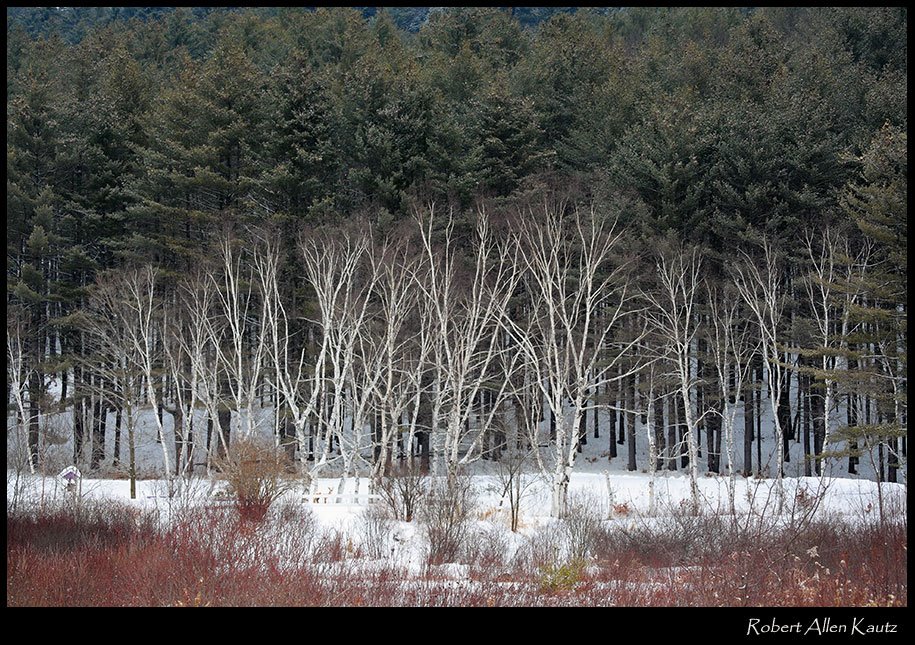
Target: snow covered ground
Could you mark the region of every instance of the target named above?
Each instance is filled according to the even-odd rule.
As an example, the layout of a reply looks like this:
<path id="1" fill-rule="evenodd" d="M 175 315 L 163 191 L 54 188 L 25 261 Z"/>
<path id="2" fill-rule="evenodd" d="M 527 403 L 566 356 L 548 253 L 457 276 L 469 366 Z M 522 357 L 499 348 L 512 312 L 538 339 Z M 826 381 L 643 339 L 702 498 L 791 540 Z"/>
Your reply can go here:
<path id="1" fill-rule="evenodd" d="M 636 522 L 651 521 L 651 517 L 676 514 L 689 503 L 689 480 L 685 474 L 660 474 L 655 478 L 653 514 L 649 491 L 649 474 L 580 472 L 571 476 L 570 501 L 584 505 L 609 524 L 631 529 Z M 904 521 L 906 514 L 906 488 L 901 484 L 883 484 L 879 493 L 876 482 L 861 479 L 823 478 L 785 478 L 787 504 L 782 515 L 785 521 L 809 511 L 815 517 L 852 523 L 876 520 L 881 504 L 888 519 Z M 505 546 L 512 552 L 528 537 L 557 521 L 549 517 L 550 499 L 549 482 L 536 476 L 522 500 L 520 529 L 517 535 L 508 534 L 509 518 L 508 501 L 502 496 L 497 476 L 481 474 L 472 477 L 475 494 L 475 530 L 481 533 L 497 530 L 509 536 Z M 164 479 L 138 480 L 136 499 L 130 500 L 128 480 L 82 478 L 78 493 L 85 500 L 111 500 L 159 512 L 163 519 L 191 505 L 211 505 L 217 502 L 222 482 L 196 476 L 170 497 Z M 365 503 L 337 503 L 338 478 L 322 478 L 315 485 L 317 492 L 335 492 L 323 502 L 310 502 L 302 489 L 290 488 L 278 502 L 300 504 L 310 508 L 320 530 L 338 531 L 357 543 L 365 538 L 362 518 L 368 507 Z M 7 499 L 25 507 L 65 501 L 73 497 L 60 477 L 7 473 Z M 419 522 L 394 522 L 389 558 L 417 574 L 424 569 L 424 545 Z M 773 480 L 737 477 L 735 505 L 739 517 L 773 514 L 775 506 Z M 703 477 L 699 483 L 703 513 L 728 514 L 727 477 Z M 348 479 L 345 493 L 368 493 L 367 479 Z M 446 577 L 466 575 L 458 564 L 441 570 Z"/>
<path id="2" fill-rule="evenodd" d="M 671 514 L 689 502 L 689 480 L 685 469 L 659 471 L 652 477 L 647 468 L 647 440 L 645 429 L 637 420 L 638 471 L 627 471 L 626 445 L 618 445 L 618 457 L 608 461 L 609 437 L 604 427 L 596 440 L 590 427 L 588 441 L 578 456 L 570 484 L 570 498 L 587 504 L 594 512 L 611 521 L 624 522 L 651 514 Z M 816 512 L 823 516 L 865 519 L 882 508 L 886 514 L 905 515 L 906 484 L 882 484 L 879 493 L 871 465 L 862 457 L 858 475 L 847 474 L 847 459 L 831 461 L 825 469 L 826 478 L 803 477 L 803 449 L 799 442 L 791 442 L 791 461 L 786 464 L 786 513 L 798 512 L 816 501 Z M 207 477 L 202 466 L 180 494 L 169 494 L 163 476 L 162 444 L 157 443 L 151 409 L 141 411 L 137 431 L 137 462 L 139 479 L 136 499 L 130 500 L 125 468 L 112 467 L 114 440 L 114 415 L 109 413 L 106 441 L 106 458 L 99 473 L 82 479 L 81 490 L 85 497 L 113 499 L 166 512 L 180 503 L 208 503 L 225 483 Z M 7 465 L 7 499 L 20 505 L 66 498 L 64 484 L 56 475 L 72 462 L 72 412 L 42 418 L 42 472 L 29 474 L 23 463 L 25 436 L 16 432 L 14 418 L 8 418 Z M 508 526 L 508 501 L 503 498 L 498 481 L 498 463 L 480 459 L 471 467 L 480 530 L 495 526 Z M 309 504 L 320 526 L 356 535 L 365 504 L 351 504 L 332 495 L 314 503 L 304 502 L 307 491 L 295 486 L 280 500 Z M 550 523 L 550 481 L 533 471 L 524 475 L 532 482 L 522 501 L 520 533 L 531 532 Z M 737 514 L 771 514 L 776 505 L 772 479 L 737 477 L 734 504 Z M 700 475 L 699 483 L 702 511 L 715 514 L 729 513 L 728 476 Z M 398 546 L 405 553 L 416 532 L 415 523 L 400 524 Z M 311 493 L 337 493 L 339 479 L 330 477 L 316 480 Z M 344 493 L 366 495 L 369 491 L 367 478 L 348 479 Z M 164 415 L 167 449 L 174 453 L 171 415 Z M 272 430 L 269 409 L 265 409 L 261 430 L 267 436 Z M 771 454 L 771 436 L 763 445 L 763 456 Z M 121 462 L 126 461 L 126 437 L 122 437 Z M 205 463 L 206 457 L 199 448 L 194 463 Z M 200 419 L 198 437 L 204 436 L 206 424 Z M 705 458 L 700 458 L 700 472 L 705 472 Z M 903 468 L 899 480 L 905 482 L 906 472 Z M 742 468 L 742 458 L 737 457 L 737 468 Z M 88 474 L 86 463 L 79 466 Z"/>
<path id="3" fill-rule="evenodd" d="M 639 471 L 627 472 L 624 445 L 612 463 L 607 460 L 608 438 L 588 439 L 570 480 L 570 504 L 598 521 L 604 535 L 623 536 L 623 541 L 588 560 L 581 599 L 550 592 L 551 583 L 568 590 L 562 578 L 575 561 L 571 521 L 550 518 L 550 480 L 534 472 L 526 473 L 518 533 L 510 532 L 509 501 L 504 498 L 496 462 L 480 460 L 470 469 L 474 502 L 461 555 L 437 565 L 430 562 L 430 528 L 421 516 L 412 521 L 372 520 L 368 478 L 349 478 L 340 492 L 338 477 L 319 478 L 308 491 L 296 480 L 272 508 L 270 521 L 261 526 L 250 544 L 235 523 L 218 519 L 236 517 L 234 511 L 213 518 L 197 510 L 233 506 L 218 475 L 208 477 L 203 468 L 171 490 L 162 475 L 161 450 L 149 423 L 142 424 L 137 449 L 141 474 L 134 499 L 130 499 L 130 483 L 122 471 L 110 465 L 112 439 L 107 440 L 108 459 L 100 474 L 82 477 L 74 493 L 57 474 L 72 460 L 72 445 L 66 440 L 45 446 L 43 473 L 14 467 L 21 448 L 13 431 L 8 434 L 7 508 L 20 514 L 36 508 L 83 503 L 105 506 L 105 499 L 143 511 L 165 528 L 189 519 L 219 555 L 239 566 L 266 567 L 265 556 L 280 575 L 306 576 L 315 571 L 334 589 L 368 589 L 381 584 L 368 602 L 376 604 L 472 604 L 492 596 L 498 604 L 534 604 L 655 605 L 680 604 L 686 596 L 697 605 L 739 605 L 739 599 L 698 593 L 714 582 L 697 580 L 708 571 L 675 557 L 660 565 L 630 565 L 619 545 L 643 535 L 663 549 L 667 538 L 678 544 L 716 542 L 715 526 L 802 526 L 810 519 L 824 519 L 831 526 L 842 524 L 874 527 L 880 518 L 906 528 L 906 484 L 880 483 L 863 477 L 785 477 L 785 508 L 777 515 L 773 479 L 735 477 L 734 516 L 730 514 L 728 476 L 700 476 L 698 483 L 702 515 L 695 526 L 685 512 L 690 502 L 690 482 L 685 470 L 648 473 L 642 458 Z M 807 601 L 793 591 L 790 602 L 840 604 L 905 603 L 905 582 L 890 595 L 845 596 L 831 587 Z M 208 573 L 205 601 L 220 604 L 280 602 L 270 594 L 239 597 L 213 588 L 224 583 L 231 589 L 237 569 Z M 195 602 L 194 589 L 180 599 L 150 593 L 135 600 L 109 600 L 101 588 L 98 596 L 81 597 L 81 604 L 170 604 Z M 66 604 L 70 601 L 27 595 L 32 579 L 15 580 L 17 604 Z M 337 604 L 335 597 L 285 601 L 291 603 Z M 806 542 L 796 547 L 810 562 L 814 562 L 816 551 Z M 342 604 L 362 604 L 362 592 L 350 590 Z M 905 570 L 905 555 L 893 552 L 891 568 Z M 782 602 L 779 587 L 755 602 Z M 60 431 L 46 433 L 50 438 L 67 436 L 66 417 L 59 417 Z M 726 524 L 702 523 L 702 517 L 725 520 Z M 391 590 L 391 576 L 396 580 L 396 595 Z"/>

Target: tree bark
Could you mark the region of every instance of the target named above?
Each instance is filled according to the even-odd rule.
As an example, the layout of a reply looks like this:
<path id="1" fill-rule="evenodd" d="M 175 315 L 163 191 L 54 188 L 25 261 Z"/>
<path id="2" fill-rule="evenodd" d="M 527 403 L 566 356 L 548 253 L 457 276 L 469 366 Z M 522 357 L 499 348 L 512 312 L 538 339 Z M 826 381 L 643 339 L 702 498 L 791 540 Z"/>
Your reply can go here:
<path id="1" fill-rule="evenodd" d="M 112 464 L 114 467 L 118 467 L 120 462 L 121 442 L 121 427 L 123 416 L 120 406 L 115 409 L 115 421 L 113 455 L 113 460 Z"/>
<path id="2" fill-rule="evenodd" d="M 752 368 L 748 373 L 747 383 L 744 388 L 743 395 L 744 423 L 744 466 L 743 473 L 746 478 L 752 476 L 752 452 L 754 436 L 753 410 L 754 404 L 754 399 L 752 385 Z"/>
<path id="3" fill-rule="evenodd" d="M 803 392 L 803 424 L 802 428 L 804 457 L 805 461 L 804 468 L 805 476 L 812 476 L 812 463 L 811 428 L 811 400 L 810 375 L 799 377 L 799 390 Z"/>
<path id="4" fill-rule="evenodd" d="M 40 427 L 39 422 L 40 408 L 39 404 L 41 387 L 40 378 L 36 367 L 30 371 L 29 380 L 29 408 L 28 431 L 28 445 L 30 465 L 33 470 L 38 468 L 39 464 Z"/>
<path id="5" fill-rule="evenodd" d="M 627 470 L 632 471 L 637 470 L 636 455 L 636 444 L 635 421 L 636 415 L 634 410 L 636 403 L 637 392 L 636 391 L 636 381 L 634 375 L 629 377 L 629 387 L 627 388 L 629 395 L 629 403 L 627 407 L 629 411 L 627 414 L 627 436 L 628 458 Z"/>
<path id="6" fill-rule="evenodd" d="M 664 467 L 663 460 L 663 455 L 665 451 L 665 421 L 664 416 L 665 400 L 663 396 L 658 395 L 654 403 L 654 417 L 656 449 L 657 458 L 656 463 L 656 469 L 660 470 Z"/>

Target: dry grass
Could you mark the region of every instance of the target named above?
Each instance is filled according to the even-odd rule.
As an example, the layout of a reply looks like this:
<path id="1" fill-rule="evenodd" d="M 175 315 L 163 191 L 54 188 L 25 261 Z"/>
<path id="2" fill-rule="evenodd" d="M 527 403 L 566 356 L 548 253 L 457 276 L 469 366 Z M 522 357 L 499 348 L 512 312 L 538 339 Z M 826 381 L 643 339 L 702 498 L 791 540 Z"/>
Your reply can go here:
<path id="1" fill-rule="evenodd" d="M 508 606 L 906 606 L 907 529 L 905 524 L 876 522 L 856 527 L 832 521 L 779 530 L 769 525 L 753 532 L 724 517 L 683 517 L 631 527 L 632 517 L 603 523 L 603 532 L 590 545 L 590 559 L 564 559 L 563 536 L 555 527 L 546 527 L 511 556 L 507 530 L 493 526 L 489 532 L 471 532 L 459 553 L 470 574 L 457 581 L 433 572 L 413 576 L 391 560 L 366 563 L 367 552 L 341 531 L 319 531 L 310 510 L 301 504 L 271 508 L 260 523 L 245 522 L 232 507 L 191 509 L 170 525 L 160 525 L 155 515 L 112 503 L 96 504 L 33 515 L 7 512 L 7 606 Z"/>

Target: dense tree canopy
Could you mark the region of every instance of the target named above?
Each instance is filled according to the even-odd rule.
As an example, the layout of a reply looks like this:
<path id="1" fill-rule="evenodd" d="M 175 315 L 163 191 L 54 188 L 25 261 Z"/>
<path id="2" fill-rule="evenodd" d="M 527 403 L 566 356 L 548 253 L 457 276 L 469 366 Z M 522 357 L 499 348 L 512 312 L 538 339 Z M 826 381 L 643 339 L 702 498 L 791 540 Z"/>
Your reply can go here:
<path id="1" fill-rule="evenodd" d="M 467 269 L 480 248 L 472 223 L 485 211 L 503 240 L 532 223 L 537 205 L 554 199 L 559 220 L 580 207 L 612 213 L 624 237 L 614 248 L 645 276 L 655 275 L 657 248 L 697 248 L 709 280 L 726 280 L 737 261 L 780 259 L 773 280 L 787 307 L 772 331 L 771 353 L 757 355 L 749 382 L 791 360 L 796 387 L 832 392 L 835 369 L 860 375 L 843 381 L 841 395 L 875 401 L 873 422 L 894 455 L 905 420 L 907 68 L 906 8 L 435 8 L 98 8 L 9 8 L 7 12 L 7 303 L 18 315 L 31 371 L 23 382 L 31 406 L 43 404 L 51 375 L 76 380 L 63 398 L 82 414 L 106 387 L 104 370 L 74 366 L 90 348 L 78 321 L 99 274 L 151 264 L 171 303 L 194 291 L 180 281 L 224 253 L 220 240 L 232 235 L 248 253 L 270 242 L 281 259 L 275 293 L 296 300 L 287 313 L 302 330 L 294 349 L 305 352 L 332 330 L 312 325 L 317 295 L 301 285 L 306 269 L 300 246 L 315 226 L 340 230 L 367 221 L 373 249 L 392 236 L 417 237 L 409 221 L 433 207 L 452 214 L 422 230 L 429 240 L 448 240 L 447 261 Z M 858 277 L 833 290 L 826 307 L 838 315 L 816 337 L 816 307 L 799 296 L 818 262 L 801 241 L 828 227 L 844 234 L 842 264 Z M 256 289 L 265 304 L 269 286 L 246 274 L 235 297 L 250 304 Z M 644 387 L 621 377 L 599 395 L 624 407 L 623 391 Z M 249 315 L 234 341 L 240 346 L 268 336 Z M 224 291 L 240 255 L 221 267 Z M 843 356 L 839 364 L 804 365 L 825 356 Z M 514 297 L 530 296 L 531 285 L 520 279 Z M 176 386 L 164 379 L 162 397 L 177 397 Z M 214 390 L 224 394 L 232 380 L 223 375 Z M 711 321 L 706 310 L 693 321 L 700 326 Z M 702 342 L 680 349 L 702 354 Z M 616 338 L 637 337 L 635 325 Z M 663 345 L 660 331 L 646 341 Z M 574 394 L 583 406 L 589 390 Z"/>

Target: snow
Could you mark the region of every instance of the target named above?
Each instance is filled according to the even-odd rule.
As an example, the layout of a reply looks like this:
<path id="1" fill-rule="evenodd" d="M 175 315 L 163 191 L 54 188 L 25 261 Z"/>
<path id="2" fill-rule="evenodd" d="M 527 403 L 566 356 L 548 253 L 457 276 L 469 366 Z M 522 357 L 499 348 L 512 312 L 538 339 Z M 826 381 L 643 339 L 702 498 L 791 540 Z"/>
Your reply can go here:
<path id="1" fill-rule="evenodd" d="M 677 512 L 691 499 L 687 470 L 647 472 L 646 429 L 637 420 L 639 471 L 626 471 L 626 446 L 620 445 L 618 457 L 608 462 L 608 432 L 595 440 L 591 434 L 578 457 L 570 482 L 570 501 L 584 503 L 608 523 L 626 527 L 637 521 L 649 521 L 650 509 L 661 515 Z M 108 499 L 156 511 L 165 517 L 188 504 L 230 504 L 218 498 L 226 483 L 206 477 L 202 468 L 177 491 L 170 491 L 162 476 L 162 446 L 157 442 L 152 409 L 141 410 L 137 433 L 137 498 L 130 500 L 130 485 L 123 468 L 112 467 L 114 415 L 109 413 L 106 442 L 106 459 L 101 470 L 90 474 L 87 464 L 79 463 L 82 474 L 79 494 L 85 498 Z M 791 462 L 786 464 L 786 514 L 808 510 L 813 502 L 816 513 L 823 517 L 841 517 L 849 521 L 862 521 L 877 514 L 881 500 L 865 459 L 861 459 L 861 475 L 849 477 L 844 467 L 847 460 L 832 462 L 823 478 L 803 476 L 802 446 L 792 441 Z M 72 412 L 43 416 L 42 468 L 34 475 L 21 465 L 26 436 L 16 432 L 15 418 L 8 418 L 8 442 L 7 501 L 19 504 L 38 504 L 67 499 L 66 485 L 55 475 L 72 462 Z M 510 534 L 508 500 L 501 498 L 496 463 L 482 460 L 475 463 L 471 471 L 477 500 L 474 530 L 480 541 L 486 539 L 487 532 L 498 530 L 503 537 L 490 541 L 513 554 L 540 529 L 557 522 L 550 517 L 550 480 L 534 472 L 524 475 L 536 480 L 522 497 L 520 533 Z M 280 501 L 309 507 L 320 529 L 339 532 L 357 543 L 364 532 L 362 515 L 367 508 L 368 479 L 348 479 L 343 498 L 337 498 L 339 478 L 327 477 L 315 481 L 311 493 L 333 491 L 316 502 L 305 500 L 307 492 L 301 486 L 287 492 Z M 395 563 L 410 572 L 446 579 L 468 579 L 466 565 L 443 565 L 432 571 L 426 567 L 426 540 L 423 526 L 416 521 L 394 523 L 390 543 L 381 561 L 362 560 L 364 567 Z M 773 479 L 736 477 L 735 509 L 738 515 L 772 513 L 776 504 Z M 728 476 L 700 476 L 698 481 L 702 512 L 728 514 Z M 880 489 L 884 513 L 904 518 L 906 485 L 883 483 Z M 173 451 L 172 416 L 165 415 L 166 440 Z M 206 424 L 202 415 L 194 421 L 198 436 L 205 436 Z M 126 432 L 122 439 L 122 462 L 126 461 Z M 206 462 L 202 449 L 195 456 L 195 463 Z M 649 497 L 650 481 L 654 481 L 654 505 Z M 272 423 L 260 422 L 260 427 L 269 434 Z M 899 479 L 904 482 L 907 474 L 903 467 Z M 765 452 L 771 454 L 771 445 L 763 444 Z"/>
<path id="2" fill-rule="evenodd" d="M 531 494 L 523 499 L 521 527 L 518 534 L 508 532 L 507 500 L 500 506 L 497 479 L 488 475 L 475 475 L 472 481 L 477 494 L 475 530 L 478 537 L 497 530 L 507 537 L 501 544 L 507 550 L 506 557 L 511 558 L 529 536 L 558 521 L 549 517 L 550 505 L 549 482 L 538 481 Z M 614 500 L 610 503 L 605 475 L 601 473 L 573 473 L 569 492 L 573 501 L 581 496 L 608 522 L 624 528 L 634 528 L 636 521 L 649 522 L 648 475 L 640 473 L 609 475 Z M 137 499 L 129 499 L 128 480 L 83 478 L 80 493 L 84 499 L 111 500 L 158 512 L 163 519 L 190 504 L 214 504 L 213 484 L 202 478 L 194 478 L 177 496 L 169 497 L 164 480 L 150 479 L 137 481 Z M 838 518 L 853 522 L 876 516 L 878 504 L 877 483 L 863 480 L 804 478 L 785 478 L 788 500 L 797 500 L 801 490 L 809 501 L 819 492 L 821 500 L 815 511 L 818 516 Z M 369 567 L 396 564 L 412 575 L 423 575 L 440 579 L 466 580 L 469 576 L 469 566 L 457 563 L 426 567 L 424 526 L 416 521 L 393 523 L 390 554 L 379 560 L 361 559 L 361 566 Z M 357 543 L 362 539 L 361 519 L 367 505 L 304 502 L 303 490 L 288 491 L 281 501 L 310 507 L 320 529 L 336 532 Z M 19 474 L 18 482 L 13 470 L 7 473 L 7 504 L 17 494 L 21 504 L 34 505 L 69 499 L 64 483 L 54 476 Z M 738 478 L 736 507 L 738 515 L 771 513 L 775 497 L 772 480 Z M 656 478 L 657 509 L 660 515 L 674 512 L 689 501 L 689 479 L 685 474 L 663 474 Z M 704 513 L 727 513 L 726 480 L 721 477 L 705 477 L 700 482 Z M 905 487 L 901 484 L 882 484 L 884 504 L 890 517 L 905 518 Z M 318 487 L 336 487 L 338 479 L 325 478 L 318 481 Z"/>

